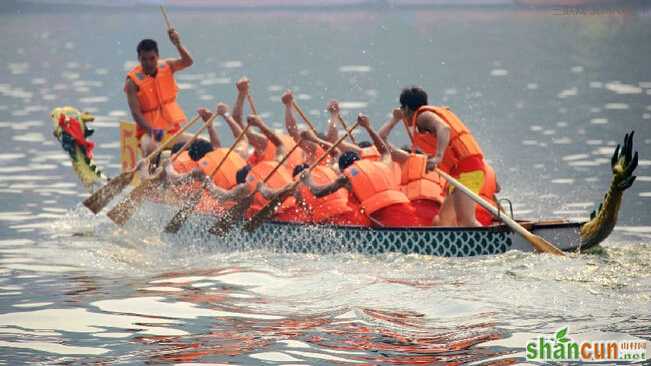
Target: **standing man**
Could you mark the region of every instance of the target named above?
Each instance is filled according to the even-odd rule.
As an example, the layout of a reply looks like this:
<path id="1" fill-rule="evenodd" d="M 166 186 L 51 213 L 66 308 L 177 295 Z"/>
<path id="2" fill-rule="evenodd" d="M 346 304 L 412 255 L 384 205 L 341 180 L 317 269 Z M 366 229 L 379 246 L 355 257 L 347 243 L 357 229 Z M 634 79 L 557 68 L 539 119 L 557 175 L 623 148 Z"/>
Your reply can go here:
<path id="1" fill-rule="evenodd" d="M 414 86 L 402 90 L 399 99 L 404 121 L 408 124 L 415 146 L 426 153 L 429 157 L 427 163 L 427 171 L 433 170 L 437 167 L 452 176 L 475 193 L 479 194 L 486 183 L 486 165 L 482 151 L 474 137 L 460 119 L 446 107 L 429 106 L 427 93 L 419 87 Z M 469 197 L 457 189 L 446 196 L 438 217 L 434 219 L 434 225 L 447 226 L 482 226 L 475 217 L 476 203 Z"/>
<path id="2" fill-rule="evenodd" d="M 143 153 L 146 156 L 157 148 L 165 133 L 172 134 L 180 130 L 181 126 L 187 119 L 183 111 L 176 101 L 178 90 L 173 74 L 192 65 L 193 60 L 186 48 L 182 46 L 178 33 L 171 27 L 168 31 L 170 41 L 178 50 L 180 58 L 160 60 L 156 41 L 149 39 L 142 40 L 137 47 L 138 57 L 140 64 L 132 69 L 127 75 L 124 89 L 126 94 L 129 107 L 137 126 L 136 135 Z M 176 142 L 182 142 L 188 139 L 181 136 Z"/>

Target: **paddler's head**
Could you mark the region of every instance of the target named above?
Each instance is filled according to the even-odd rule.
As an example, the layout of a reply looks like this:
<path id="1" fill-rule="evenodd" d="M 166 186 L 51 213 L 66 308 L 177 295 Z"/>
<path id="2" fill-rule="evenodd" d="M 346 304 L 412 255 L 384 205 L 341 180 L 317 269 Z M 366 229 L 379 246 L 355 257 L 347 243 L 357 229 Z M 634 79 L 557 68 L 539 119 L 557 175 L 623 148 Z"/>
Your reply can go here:
<path id="1" fill-rule="evenodd" d="M 138 59 L 145 74 L 150 75 L 155 75 L 157 69 L 159 57 L 159 53 L 156 41 L 149 39 L 143 39 L 137 46 Z"/>
<path id="2" fill-rule="evenodd" d="M 423 106 L 428 105 L 428 97 L 426 92 L 422 88 L 415 86 L 404 88 L 401 92 L 399 97 L 400 107 L 408 124 L 411 124 L 414 115 L 419 108 Z"/>
<path id="3" fill-rule="evenodd" d="M 246 179 L 251 169 L 251 166 L 247 164 L 242 168 L 236 172 L 236 180 L 237 184 L 242 184 L 246 183 Z"/>
<path id="4" fill-rule="evenodd" d="M 193 161 L 198 161 L 204 157 L 209 152 L 213 151 L 213 147 L 211 143 L 202 139 L 198 139 L 193 142 L 188 149 L 188 153 L 190 157 Z"/>
<path id="5" fill-rule="evenodd" d="M 373 147 L 372 146 L 374 145 L 369 141 L 362 141 L 358 142 L 358 147 L 363 148 Z"/>
<path id="6" fill-rule="evenodd" d="M 340 155 L 338 162 L 339 170 L 342 172 L 356 161 L 360 160 L 360 157 L 356 152 L 352 151 L 347 151 Z"/>

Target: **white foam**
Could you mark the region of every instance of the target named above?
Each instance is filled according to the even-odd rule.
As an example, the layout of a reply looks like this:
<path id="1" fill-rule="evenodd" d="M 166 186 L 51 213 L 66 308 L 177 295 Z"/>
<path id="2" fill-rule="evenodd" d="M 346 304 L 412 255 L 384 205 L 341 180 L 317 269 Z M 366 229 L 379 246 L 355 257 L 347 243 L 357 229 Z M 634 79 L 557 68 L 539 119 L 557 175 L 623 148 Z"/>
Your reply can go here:
<path id="1" fill-rule="evenodd" d="M 592 124 L 599 125 L 606 124 L 608 123 L 608 119 L 606 118 L 594 118 L 590 120 L 591 125 Z"/>
<path id="2" fill-rule="evenodd" d="M 15 141 L 28 142 L 41 142 L 45 141 L 45 138 L 43 134 L 39 132 L 32 132 L 22 135 L 15 135 L 11 138 Z"/>
<path id="3" fill-rule="evenodd" d="M 201 81 L 200 84 L 205 86 L 210 85 L 220 85 L 229 84 L 232 82 L 230 78 L 209 78 Z"/>
<path id="4" fill-rule="evenodd" d="M 345 102 L 341 102 L 339 103 L 340 109 L 362 109 L 367 107 L 369 103 L 358 101 L 349 101 Z"/>
<path id="5" fill-rule="evenodd" d="M 89 104 L 100 103 L 104 103 L 109 101 L 109 98 L 105 96 L 94 96 L 92 97 L 88 97 L 80 98 L 79 101 L 80 103 Z"/>
<path id="6" fill-rule="evenodd" d="M 557 178 L 559 179 L 555 179 L 551 180 L 551 183 L 558 184 L 572 184 L 574 183 L 574 179 L 570 178 Z"/>
<path id="7" fill-rule="evenodd" d="M 240 61 L 232 60 L 234 61 L 227 61 L 222 63 L 221 66 L 225 68 L 241 68 L 243 65 L 244 64 Z"/>
<path id="8" fill-rule="evenodd" d="M 607 89 L 614 92 L 618 94 L 638 94 L 642 93 L 642 89 L 640 87 L 633 85 L 616 82 L 612 82 L 614 83 L 607 83 L 606 85 L 606 89 Z"/>
<path id="9" fill-rule="evenodd" d="M 651 192 L 640 192 L 639 195 L 639 197 L 647 198 L 651 198 Z"/>
<path id="10" fill-rule="evenodd" d="M 537 83 L 528 83 L 527 85 L 527 89 L 532 90 L 537 90 L 539 86 L 538 85 Z"/>
<path id="11" fill-rule="evenodd" d="M 110 350 L 105 348 L 91 347 L 83 347 L 67 346 L 59 343 L 28 341 L 14 342 L 0 341 L 0 347 L 27 349 L 63 355 L 100 355 L 109 352 Z"/>
<path id="12" fill-rule="evenodd" d="M 567 89 L 560 92 L 557 96 L 559 98 L 566 98 L 571 96 L 575 96 L 578 94 L 578 90 L 576 87 L 572 87 L 574 88 Z"/>
<path id="13" fill-rule="evenodd" d="M 562 160 L 565 161 L 569 161 L 585 159 L 589 157 L 591 155 L 585 154 L 576 154 L 572 155 L 569 155 L 562 157 Z"/>
<path id="14" fill-rule="evenodd" d="M 496 76 L 500 77 L 502 76 L 506 76 L 509 74 L 508 70 L 502 69 L 492 69 L 490 73 L 491 76 Z"/>
<path id="15" fill-rule="evenodd" d="M 605 109 L 610 110 L 625 110 L 629 109 L 629 105 L 624 103 L 609 103 L 605 105 Z"/>
<path id="16" fill-rule="evenodd" d="M 172 287 L 166 287 L 162 286 L 158 287 L 153 286 L 151 287 L 140 288 L 139 290 L 149 291 L 164 292 L 178 292 L 183 291 L 183 289 Z"/>
<path id="17" fill-rule="evenodd" d="M 284 353 L 278 352 L 264 352 L 260 353 L 249 354 L 249 357 L 260 360 L 264 361 L 277 362 L 298 362 L 303 360 L 295 358 L 291 356 Z"/>
<path id="18" fill-rule="evenodd" d="M 345 65 L 340 67 L 339 68 L 339 72 L 346 73 L 353 72 L 362 73 L 366 73 L 371 71 L 372 69 L 370 66 L 366 65 Z"/>
<path id="19" fill-rule="evenodd" d="M 575 66 L 571 68 L 571 71 L 574 73 L 582 73 L 584 70 L 583 66 Z"/>
<path id="20" fill-rule="evenodd" d="M 28 303 L 16 304 L 12 305 L 15 307 L 22 308 L 29 308 L 47 306 L 53 304 L 52 302 L 43 302 L 39 303 Z"/>

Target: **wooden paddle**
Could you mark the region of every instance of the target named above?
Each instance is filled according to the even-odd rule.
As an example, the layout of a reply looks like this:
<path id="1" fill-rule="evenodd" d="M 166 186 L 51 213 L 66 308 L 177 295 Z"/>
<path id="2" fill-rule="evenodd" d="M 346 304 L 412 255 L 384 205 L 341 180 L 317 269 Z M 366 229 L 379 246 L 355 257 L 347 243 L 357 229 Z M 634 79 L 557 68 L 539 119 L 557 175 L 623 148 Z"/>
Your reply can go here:
<path id="1" fill-rule="evenodd" d="M 112 179 L 106 184 L 89 197 L 83 201 L 84 205 L 96 214 L 99 212 L 117 195 L 131 182 L 138 168 L 139 164 L 149 161 L 172 143 L 177 137 L 182 135 L 184 132 L 198 121 L 200 116 L 197 115 L 179 131 L 166 141 L 160 144 L 159 147 L 142 160 L 132 169 L 123 173 Z"/>
<path id="2" fill-rule="evenodd" d="M 130 219 L 142 202 L 147 193 L 151 190 L 159 186 L 163 181 L 164 175 L 162 171 L 155 176 L 142 182 L 139 186 L 135 188 L 129 193 L 128 197 L 123 200 L 106 214 L 117 225 L 122 226 Z M 197 139 L 200 134 L 208 128 L 209 124 L 206 122 L 203 127 L 194 134 L 191 139 L 186 142 L 179 151 L 176 152 L 169 160 L 173 162 Z"/>
<path id="3" fill-rule="evenodd" d="M 294 182 L 281 194 L 269 202 L 244 225 L 244 229 L 248 231 L 253 231 L 259 227 L 263 222 L 272 216 L 279 205 L 288 197 L 292 194 L 301 182 L 300 178 Z M 307 173 L 311 172 L 316 167 L 348 136 L 346 134 L 342 136 L 329 148 L 307 169 Z M 359 124 L 357 121 L 351 128 L 346 130 L 347 134 L 353 131 Z M 301 174 L 305 174 L 303 171 Z"/>
<path id="4" fill-rule="evenodd" d="M 231 228 L 236 220 L 241 217 L 250 205 L 251 200 L 257 192 L 257 189 L 256 189 L 227 212 L 226 212 L 220 217 L 217 220 L 209 230 L 210 233 L 218 235 Z M 295 146 L 293 146 L 290 150 L 263 180 L 263 183 L 266 183 L 286 161 L 293 152 L 299 147 L 303 140 L 302 137 Z"/>
<path id="5" fill-rule="evenodd" d="M 168 233 L 177 233 L 192 213 L 203 195 L 204 190 L 207 188 L 208 181 L 204 181 L 200 189 L 191 196 L 190 199 L 185 201 L 183 206 L 166 225 L 164 230 Z M 221 160 L 212 171 L 208 177 L 211 181 L 215 175 L 226 161 L 231 153 L 245 135 L 251 124 L 247 124 L 246 126 L 235 140 Z"/>
<path id="6" fill-rule="evenodd" d="M 295 100 L 292 100 L 292 105 L 293 107 L 298 113 L 314 134 L 318 136 L 318 133 L 315 127 L 307 117 L 303 111 L 298 105 Z"/>
<path id="7" fill-rule="evenodd" d="M 514 231 L 522 236 L 538 251 L 550 253 L 556 255 L 565 256 L 565 253 L 557 247 L 543 238 L 530 232 L 505 214 L 501 215 L 495 207 L 454 178 L 437 168 L 435 168 L 436 172 L 444 178 L 450 184 L 465 194 L 488 211 Z M 403 120 L 408 135 L 411 140 L 413 147 L 414 141 L 411 132 L 407 123 Z"/>
<path id="8" fill-rule="evenodd" d="M 348 130 L 347 124 L 343 119 L 339 113 L 337 113 L 337 117 L 341 123 L 347 133 L 348 136 L 353 144 L 357 145 L 356 141 L 353 136 Z"/>
<path id="9" fill-rule="evenodd" d="M 167 29 L 172 29 L 172 26 L 170 21 L 168 17 L 165 9 L 163 5 L 162 6 L 161 4 L 160 9 L 165 21 Z"/>

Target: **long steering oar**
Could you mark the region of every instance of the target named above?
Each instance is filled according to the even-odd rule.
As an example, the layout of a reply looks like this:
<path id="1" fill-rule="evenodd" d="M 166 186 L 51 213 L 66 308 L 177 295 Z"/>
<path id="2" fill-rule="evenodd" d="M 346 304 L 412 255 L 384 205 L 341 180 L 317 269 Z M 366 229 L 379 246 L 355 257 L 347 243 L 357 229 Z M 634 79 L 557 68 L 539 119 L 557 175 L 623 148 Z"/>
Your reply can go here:
<path id="1" fill-rule="evenodd" d="M 198 121 L 200 116 L 197 115 L 179 131 L 166 141 L 160 144 L 159 147 L 142 160 L 132 169 L 122 173 L 111 180 L 88 198 L 83 201 L 83 204 L 95 214 L 99 212 L 117 195 L 131 182 L 136 172 L 140 162 L 148 161 L 174 142 L 176 138 L 184 133 L 184 132 Z"/>
<path id="2" fill-rule="evenodd" d="M 207 187 L 208 181 L 205 179 L 200 189 L 191 196 L 189 200 L 186 200 L 182 207 L 167 224 L 164 230 L 168 233 L 177 233 L 190 216 L 201 199 L 204 191 Z M 227 160 L 229 156 L 241 140 L 245 135 L 251 124 L 247 124 L 246 126 L 235 140 L 229 149 L 219 162 L 208 176 L 211 181 L 214 176 L 220 169 Z"/>
<path id="3" fill-rule="evenodd" d="M 538 251 L 564 256 L 565 254 L 557 247 L 543 238 L 530 232 L 505 214 L 500 214 L 499 211 L 488 202 L 451 176 L 437 168 L 436 167 L 436 172 L 444 178 L 449 183 L 461 191 L 496 217 L 514 231 L 522 236 Z M 404 124 L 413 146 L 414 144 L 413 136 L 406 122 Z"/>
<path id="4" fill-rule="evenodd" d="M 147 193 L 159 186 L 163 181 L 164 173 L 161 171 L 153 177 L 144 181 L 130 192 L 128 196 L 117 205 L 109 211 L 108 210 L 107 215 L 115 224 L 122 226 L 130 219 L 142 202 Z M 191 139 L 186 142 L 170 159 L 172 163 L 197 139 L 200 134 L 208 128 L 209 124 L 207 122 L 203 127 L 194 134 Z"/>
<path id="5" fill-rule="evenodd" d="M 210 233 L 217 235 L 231 228 L 235 221 L 243 215 L 245 211 L 249 206 L 251 200 L 257 192 L 257 188 L 246 197 L 242 199 L 232 208 L 229 211 L 224 213 L 213 225 L 209 230 Z M 263 183 L 266 183 L 286 161 L 291 155 L 300 145 L 303 140 L 302 138 L 291 148 L 274 168 L 267 175 L 263 180 Z"/>
<path id="6" fill-rule="evenodd" d="M 248 231 L 253 231 L 259 227 L 263 222 L 272 216 L 279 205 L 288 197 L 292 194 L 301 182 L 300 178 L 294 182 L 282 193 L 269 202 L 244 225 L 244 229 Z M 348 135 L 343 135 L 329 148 L 308 168 L 307 172 L 309 173 L 323 161 Z M 351 128 L 345 131 L 349 133 L 353 131 L 359 124 L 357 121 Z"/>
<path id="7" fill-rule="evenodd" d="M 500 214 L 498 210 L 488 202 L 455 179 L 439 169 L 436 168 L 437 173 L 444 177 L 448 182 L 471 198 L 477 203 L 490 212 L 513 230 L 524 237 L 538 251 L 564 256 L 565 253 L 548 241 L 541 237 L 532 233 L 505 214 Z"/>

